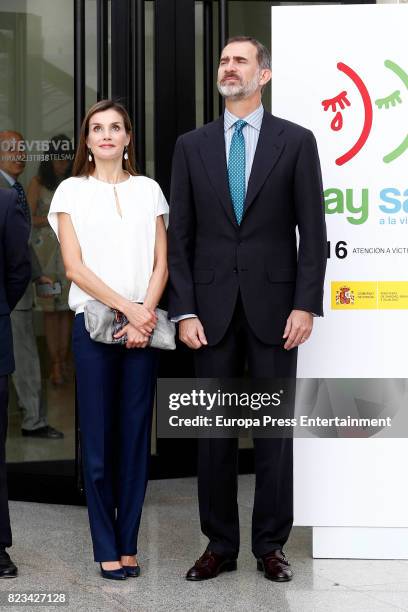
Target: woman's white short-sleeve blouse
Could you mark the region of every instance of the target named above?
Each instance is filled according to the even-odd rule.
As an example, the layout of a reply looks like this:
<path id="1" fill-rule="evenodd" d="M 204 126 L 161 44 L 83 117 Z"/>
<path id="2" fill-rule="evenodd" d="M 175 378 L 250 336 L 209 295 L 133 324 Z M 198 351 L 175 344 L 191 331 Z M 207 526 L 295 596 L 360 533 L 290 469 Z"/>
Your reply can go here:
<path id="1" fill-rule="evenodd" d="M 111 288 L 124 297 L 133 302 L 143 302 L 145 297 L 153 269 L 156 226 L 156 216 L 163 215 L 167 227 L 169 207 L 159 185 L 153 180 L 147 177 L 130 175 L 129 179 L 115 185 L 121 211 L 121 216 L 117 208 L 113 184 L 90 177 L 71 177 L 61 182 L 56 191 L 52 200 L 48 216 L 51 227 L 58 237 L 58 212 L 69 213 L 81 248 L 83 263 Z M 78 314 L 83 311 L 84 304 L 93 298 L 72 282 L 69 295 L 69 307 Z"/>

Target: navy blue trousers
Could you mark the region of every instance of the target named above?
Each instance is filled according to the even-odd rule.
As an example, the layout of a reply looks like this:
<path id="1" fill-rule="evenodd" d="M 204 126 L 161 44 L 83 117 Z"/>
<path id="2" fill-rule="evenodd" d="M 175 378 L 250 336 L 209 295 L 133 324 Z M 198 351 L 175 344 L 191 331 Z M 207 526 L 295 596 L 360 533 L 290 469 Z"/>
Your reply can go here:
<path id="1" fill-rule="evenodd" d="M 12 537 L 10 523 L 8 503 L 7 475 L 5 453 L 8 422 L 8 376 L 4 375 L 0 377 L 0 550 L 4 550 L 4 548 L 12 546 Z"/>
<path id="2" fill-rule="evenodd" d="M 128 349 L 121 345 L 107 345 L 91 340 L 84 323 L 84 315 L 80 314 L 75 317 L 73 329 L 73 347 L 75 362 L 85 490 L 86 494 L 95 561 L 108 561 L 117 560 L 124 555 L 133 555 L 137 553 L 137 539 L 148 476 L 153 397 L 157 373 L 158 351 L 150 348 L 138 349 Z"/>

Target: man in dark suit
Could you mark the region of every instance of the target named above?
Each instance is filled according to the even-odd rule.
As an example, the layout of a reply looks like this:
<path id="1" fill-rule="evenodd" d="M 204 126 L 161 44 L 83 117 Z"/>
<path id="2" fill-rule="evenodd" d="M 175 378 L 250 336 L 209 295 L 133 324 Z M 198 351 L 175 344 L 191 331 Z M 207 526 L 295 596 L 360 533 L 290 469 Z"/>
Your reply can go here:
<path id="1" fill-rule="evenodd" d="M 29 225 L 24 215 L 22 208 L 18 206 L 18 194 L 13 190 L 0 189 L 0 578 L 17 576 L 17 569 L 4 548 L 12 546 L 12 539 L 9 516 L 5 456 L 5 448 L 8 418 L 8 376 L 14 371 L 14 363 L 12 333 L 10 313 L 23 295 L 31 277 L 30 257 L 28 247 Z"/>
<path id="2" fill-rule="evenodd" d="M 271 78 L 269 51 L 256 40 L 248 37 L 236 37 L 229 40 L 221 55 L 218 74 L 218 89 L 225 99 L 225 112 L 219 119 L 179 138 L 175 148 L 172 179 L 169 236 L 169 315 L 179 326 L 179 338 L 195 352 L 195 368 L 198 377 L 242 377 L 246 362 L 251 378 L 296 378 L 297 346 L 306 341 L 311 334 L 314 315 L 322 315 L 323 287 L 327 249 L 320 166 L 315 139 L 308 129 L 269 114 L 261 104 L 262 89 Z M 237 439 L 199 439 L 198 488 L 201 528 L 209 540 L 206 551 L 187 573 L 187 580 L 204 580 L 235 569 L 239 546 L 239 522 L 237 500 Z M 256 482 L 252 527 L 252 548 L 258 567 L 269 580 L 290 581 L 293 573 L 282 549 L 288 538 L 293 522 L 292 438 L 274 439 L 254 438 Z M 297 249 L 296 227 L 300 238 Z"/>

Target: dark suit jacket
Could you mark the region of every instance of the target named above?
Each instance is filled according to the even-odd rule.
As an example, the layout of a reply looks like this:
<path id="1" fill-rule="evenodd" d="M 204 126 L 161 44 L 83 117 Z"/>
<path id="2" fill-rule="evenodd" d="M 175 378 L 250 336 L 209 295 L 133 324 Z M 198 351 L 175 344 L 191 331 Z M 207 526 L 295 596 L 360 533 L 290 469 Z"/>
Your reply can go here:
<path id="1" fill-rule="evenodd" d="M 241 292 L 245 312 L 252 330 L 261 341 L 270 344 L 281 344 L 286 320 L 292 309 L 302 309 L 321 316 L 327 247 L 320 166 L 316 143 L 312 132 L 300 126 L 272 115 L 265 111 L 248 186 L 241 226 L 237 224 L 229 191 L 226 162 L 223 117 L 179 138 L 174 153 L 170 206 L 169 243 L 169 313 L 171 317 L 191 313 L 197 314 L 202 321 L 209 345 L 220 342 L 232 318 L 238 292 Z M 297 250 L 296 227 L 301 241 Z"/>
<path id="2" fill-rule="evenodd" d="M 34 295 L 32 283 L 30 282 L 27 286 L 25 291 L 16 306 L 15 310 L 32 310 L 34 299 Z M 36 281 L 42 274 L 42 270 L 36 253 L 31 243 L 31 237 L 29 240 L 29 250 L 31 266 L 31 281 Z M 1 173 L 0 172 L 0 188 L 9 189 L 13 189 Z"/>
<path id="3" fill-rule="evenodd" d="M 29 228 L 21 209 L 17 204 L 17 194 L 15 190 L 5 189 L 0 189 L 0 376 L 10 374 L 14 369 L 13 349 L 10 314 L 22 296 L 31 278 L 31 268 L 28 244 Z"/>

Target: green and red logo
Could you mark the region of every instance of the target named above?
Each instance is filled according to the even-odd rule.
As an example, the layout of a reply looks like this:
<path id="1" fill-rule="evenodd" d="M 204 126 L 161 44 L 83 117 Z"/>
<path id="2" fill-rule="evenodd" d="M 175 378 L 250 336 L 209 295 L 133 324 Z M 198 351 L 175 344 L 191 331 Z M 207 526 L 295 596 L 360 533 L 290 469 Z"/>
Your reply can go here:
<path id="1" fill-rule="evenodd" d="M 364 113 L 363 127 L 359 136 L 355 143 L 334 161 L 339 166 L 344 165 L 356 156 L 362 149 L 366 143 L 370 135 L 373 123 L 373 118 L 374 114 L 372 100 L 368 88 L 359 74 L 349 66 L 342 62 L 338 62 L 337 69 L 343 73 L 350 79 L 357 89 L 363 103 Z M 321 102 L 324 111 L 330 111 L 334 113 L 334 117 L 331 121 L 330 126 L 333 131 L 338 132 L 342 129 L 344 122 L 343 115 L 343 111 L 347 112 L 352 105 L 346 90 L 342 90 L 339 94 L 331 98 L 325 99 Z M 401 93 L 401 89 L 396 89 L 385 97 L 375 99 L 375 104 L 378 110 L 387 110 L 397 105 L 402 103 Z M 402 155 L 408 148 L 408 133 L 406 133 L 401 141 L 389 152 L 383 158 L 384 163 L 390 163 Z M 408 91 L 408 74 L 396 63 L 388 59 L 384 61 L 384 66 L 395 74 Z"/>

